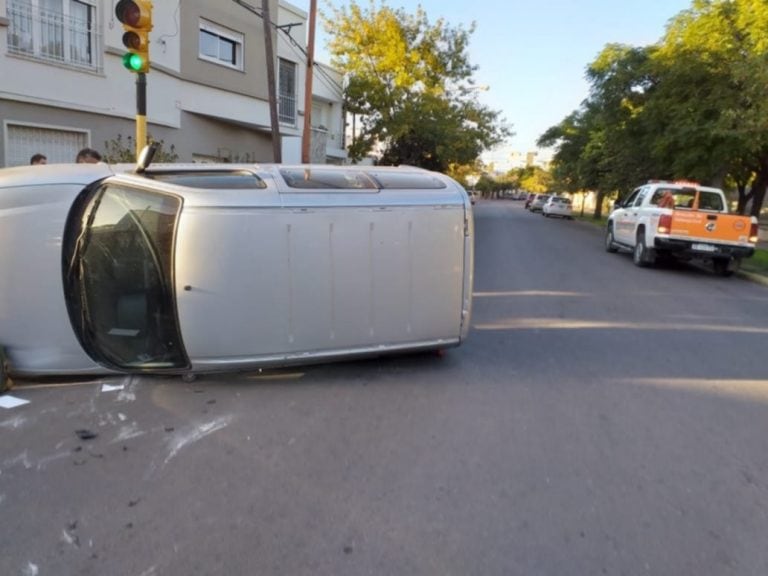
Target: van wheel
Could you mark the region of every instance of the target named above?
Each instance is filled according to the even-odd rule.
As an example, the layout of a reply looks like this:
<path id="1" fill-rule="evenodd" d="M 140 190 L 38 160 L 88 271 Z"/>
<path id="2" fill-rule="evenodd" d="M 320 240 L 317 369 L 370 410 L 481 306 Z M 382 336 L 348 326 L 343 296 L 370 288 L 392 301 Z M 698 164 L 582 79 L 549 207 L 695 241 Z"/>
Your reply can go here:
<path id="1" fill-rule="evenodd" d="M 647 248 L 644 236 L 642 232 L 638 232 L 633 254 L 633 260 L 635 264 L 640 267 L 647 267 L 653 265 L 655 262 L 655 255 L 651 249 Z"/>
<path id="2" fill-rule="evenodd" d="M 618 247 L 616 245 L 612 225 L 609 224 L 606 229 L 605 242 L 605 250 L 610 253 L 615 253 L 618 251 Z"/>

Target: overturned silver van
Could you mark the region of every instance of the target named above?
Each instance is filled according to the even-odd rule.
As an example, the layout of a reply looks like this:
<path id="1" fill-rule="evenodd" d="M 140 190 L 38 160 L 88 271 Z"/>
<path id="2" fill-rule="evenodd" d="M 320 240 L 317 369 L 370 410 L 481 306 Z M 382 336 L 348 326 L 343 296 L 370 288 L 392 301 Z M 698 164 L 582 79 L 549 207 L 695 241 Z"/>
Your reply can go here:
<path id="1" fill-rule="evenodd" d="M 321 362 L 402 351 L 438 349 L 459 345 L 466 337 L 470 319 L 473 270 L 473 220 L 469 197 L 462 187 L 447 176 L 415 168 L 308 165 L 151 165 L 138 174 L 131 166 L 99 164 L 64 164 L 0 169 L 0 339 L 11 376 L 77 375 L 118 372 L 191 374 Z"/>

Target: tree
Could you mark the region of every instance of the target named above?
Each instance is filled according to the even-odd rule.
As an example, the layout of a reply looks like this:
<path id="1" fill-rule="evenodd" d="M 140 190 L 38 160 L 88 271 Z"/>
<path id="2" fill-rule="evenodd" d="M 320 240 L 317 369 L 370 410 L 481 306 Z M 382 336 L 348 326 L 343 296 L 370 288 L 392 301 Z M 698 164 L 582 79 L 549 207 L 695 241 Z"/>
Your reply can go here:
<path id="1" fill-rule="evenodd" d="M 663 38 L 656 44 L 640 48 L 608 44 L 586 71 L 591 86 L 590 95 L 580 108 L 540 137 L 539 144 L 556 146 L 553 175 L 563 186 L 595 189 L 601 195 L 627 189 L 647 178 L 686 178 L 720 186 L 729 182 L 739 190 L 739 209 L 743 211 L 751 199 L 752 215 L 759 214 L 768 186 L 768 103 L 763 92 L 768 81 L 768 4 L 763 0 L 693 0 L 691 8 L 680 13 L 670 24 Z"/>
<path id="2" fill-rule="evenodd" d="M 654 78 L 650 64 L 652 49 L 638 48 L 617 44 L 608 44 L 588 68 L 586 75 L 591 85 L 589 97 L 578 110 L 567 117 L 559 124 L 547 130 L 539 139 L 539 145 L 555 146 L 557 150 L 553 159 L 553 173 L 560 187 L 572 192 L 591 190 L 597 191 L 596 218 L 601 217 L 603 198 L 618 191 L 631 189 L 639 181 L 655 173 L 646 131 L 642 118 L 642 111 L 654 88 Z"/>
<path id="3" fill-rule="evenodd" d="M 718 184 L 727 179 L 738 183 L 740 211 L 751 201 L 753 215 L 759 215 L 768 185 L 768 105 L 764 93 L 768 77 L 768 39 L 768 4 L 763 0 L 694 0 L 691 8 L 679 14 L 671 24 L 661 45 L 660 56 L 666 66 L 667 86 L 676 88 L 675 98 L 665 98 L 670 116 L 670 139 L 680 148 L 698 151 L 688 162 L 698 165 L 698 171 L 707 175 L 706 166 L 714 167 L 715 173 L 708 176 Z M 694 144 L 680 145 L 683 138 L 690 140 Z M 750 192 L 745 192 L 750 179 L 752 184 Z"/>
<path id="4" fill-rule="evenodd" d="M 553 182 L 551 174 L 547 171 L 537 166 L 529 166 L 524 168 L 520 169 L 518 176 L 518 180 L 520 187 L 530 192 L 539 193 L 546 193 L 552 188 Z"/>
<path id="5" fill-rule="evenodd" d="M 330 37 L 329 46 L 333 65 L 347 76 L 344 97 L 346 110 L 355 117 L 359 129 L 347 151 L 353 160 L 358 160 L 377 147 L 381 152 L 381 162 L 387 164 L 410 164 L 444 172 L 453 164 L 470 164 L 486 149 L 497 144 L 512 133 L 501 121 L 499 113 L 479 103 L 475 96 L 474 66 L 468 61 L 467 49 L 473 28 L 451 27 L 442 18 L 431 24 L 421 6 L 411 15 L 402 9 L 394 10 L 371 0 L 366 10 L 354 1 L 341 8 L 331 8 L 332 14 L 323 18 Z"/>

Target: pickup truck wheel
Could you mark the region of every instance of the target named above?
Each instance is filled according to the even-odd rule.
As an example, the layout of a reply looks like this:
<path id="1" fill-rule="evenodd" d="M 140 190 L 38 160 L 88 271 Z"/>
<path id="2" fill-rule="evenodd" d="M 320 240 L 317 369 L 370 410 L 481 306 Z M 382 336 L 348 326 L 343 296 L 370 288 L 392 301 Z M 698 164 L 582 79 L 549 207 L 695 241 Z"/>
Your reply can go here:
<path id="1" fill-rule="evenodd" d="M 605 242 L 605 250 L 610 253 L 615 253 L 619 250 L 615 242 L 612 225 L 608 225 L 606 229 Z"/>
<path id="2" fill-rule="evenodd" d="M 713 262 L 713 270 L 716 275 L 724 277 L 730 277 L 737 271 L 740 265 L 740 259 L 715 259 Z"/>
<path id="3" fill-rule="evenodd" d="M 647 248 L 643 234 L 639 232 L 633 252 L 633 260 L 635 264 L 640 267 L 647 267 L 653 265 L 655 261 L 655 256 L 652 250 Z"/>

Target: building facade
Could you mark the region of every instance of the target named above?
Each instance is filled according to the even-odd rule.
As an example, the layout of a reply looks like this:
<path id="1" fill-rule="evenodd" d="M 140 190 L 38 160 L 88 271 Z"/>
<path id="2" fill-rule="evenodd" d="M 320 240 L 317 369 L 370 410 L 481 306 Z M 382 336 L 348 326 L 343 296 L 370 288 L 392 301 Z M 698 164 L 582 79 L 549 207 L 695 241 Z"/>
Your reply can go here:
<path id="1" fill-rule="evenodd" d="M 44 153 L 50 162 L 73 162 L 77 151 L 87 145 L 111 156 L 134 148 L 136 103 L 136 75 L 123 68 L 122 24 L 115 18 L 113 0 L 0 0 L 0 167 L 27 164 L 34 153 Z M 212 0 L 178 0 L 174 2 L 154 2 L 150 50 L 151 68 L 147 78 L 147 130 L 153 139 L 163 141 L 163 150 L 183 162 L 272 162 L 273 154 L 263 19 L 237 3 Z M 270 0 L 279 125 L 283 163 L 299 162 L 304 121 L 305 96 L 307 13 L 289 3 Z M 312 102 L 312 162 L 344 162 L 341 76 L 327 67 L 315 66 Z"/>

